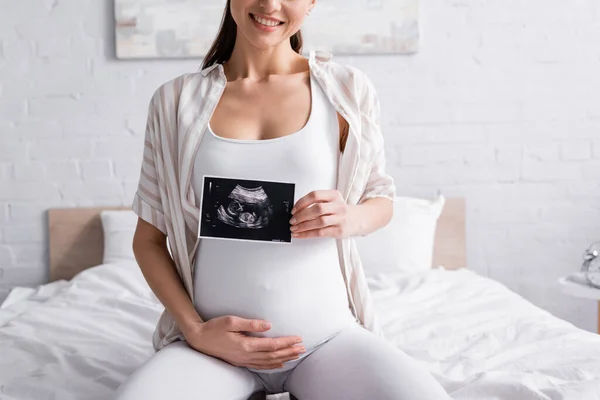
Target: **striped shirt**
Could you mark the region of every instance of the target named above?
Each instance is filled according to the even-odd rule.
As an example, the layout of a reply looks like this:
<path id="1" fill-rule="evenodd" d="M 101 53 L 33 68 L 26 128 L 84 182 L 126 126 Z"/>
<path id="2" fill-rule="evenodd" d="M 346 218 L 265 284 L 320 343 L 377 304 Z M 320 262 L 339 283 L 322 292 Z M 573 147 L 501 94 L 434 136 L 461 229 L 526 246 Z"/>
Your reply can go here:
<path id="1" fill-rule="evenodd" d="M 199 207 L 190 181 L 195 157 L 199 144 L 227 83 L 222 64 L 214 64 L 196 73 L 185 74 L 163 84 L 155 91 L 149 106 L 140 179 L 132 206 L 133 211 L 141 218 L 159 229 L 167 236 L 171 254 L 184 287 L 193 304 L 194 301 L 193 276 L 194 259 L 199 240 Z M 360 204 L 369 198 L 384 197 L 394 201 L 396 189 L 393 178 L 386 173 L 383 136 L 380 130 L 380 108 L 378 96 L 370 79 L 357 68 L 331 61 L 332 54 L 322 51 L 311 51 L 309 57 L 311 72 L 329 100 L 350 125 L 344 152 L 340 155 L 337 187 L 347 204 Z M 364 327 L 383 337 L 376 315 L 354 238 L 336 239 L 341 270 L 347 289 L 349 308 Z M 186 339 L 166 308 L 159 319 L 153 337 L 153 345 L 155 352 L 172 342 Z"/>

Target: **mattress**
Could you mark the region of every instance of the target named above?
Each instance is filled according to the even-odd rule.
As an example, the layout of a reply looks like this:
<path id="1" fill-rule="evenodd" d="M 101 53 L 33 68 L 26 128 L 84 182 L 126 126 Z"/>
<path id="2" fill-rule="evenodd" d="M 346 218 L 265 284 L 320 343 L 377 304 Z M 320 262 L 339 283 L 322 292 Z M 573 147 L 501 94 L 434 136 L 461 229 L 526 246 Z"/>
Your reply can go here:
<path id="1" fill-rule="evenodd" d="M 517 400 L 562 399 L 585 400 L 600 399 L 600 336 L 580 329 L 533 305 L 501 284 L 468 270 L 450 271 L 434 269 L 410 274 L 384 274 L 369 276 L 368 280 L 387 340 L 423 364 L 455 399 L 504 399 Z M 118 386 L 153 354 L 151 338 L 157 320 L 163 308 L 147 285 L 135 262 L 122 262 L 117 264 L 103 264 L 84 271 L 70 281 L 59 281 L 33 288 L 15 287 L 0 308 L 0 399 L 28 400 L 33 399 L 109 399 Z"/>
<path id="2" fill-rule="evenodd" d="M 376 303 L 377 311 L 387 339 L 426 367 L 454 399 L 521 400 L 571 399 L 576 400 L 600 400 L 600 335 L 582 330 L 538 307 L 500 283 L 467 270 L 448 271 L 439 268 L 409 275 L 403 274 L 376 275 L 369 277 L 369 284 Z"/>

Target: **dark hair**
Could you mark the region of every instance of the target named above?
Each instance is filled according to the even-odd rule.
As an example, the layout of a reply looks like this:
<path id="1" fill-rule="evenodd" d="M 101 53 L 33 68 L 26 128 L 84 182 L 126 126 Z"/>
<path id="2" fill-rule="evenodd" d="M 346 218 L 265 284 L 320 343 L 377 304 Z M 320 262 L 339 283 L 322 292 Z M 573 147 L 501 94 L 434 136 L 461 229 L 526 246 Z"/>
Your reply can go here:
<path id="1" fill-rule="evenodd" d="M 237 33 L 237 25 L 231 14 L 230 6 L 231 0 L 227 0 L 220 28 L 218 33 L 214 41 L 206 55 L 203 62 L 202 69 L 206 68 L 216 63 L 222 63 L 228 60 L 231 56 L 234 46 Z M 300 30 L 290 37 L 290 43 L 293 50 L 299 54 L 301 53 L 303 44 L 301 31 Z"/>

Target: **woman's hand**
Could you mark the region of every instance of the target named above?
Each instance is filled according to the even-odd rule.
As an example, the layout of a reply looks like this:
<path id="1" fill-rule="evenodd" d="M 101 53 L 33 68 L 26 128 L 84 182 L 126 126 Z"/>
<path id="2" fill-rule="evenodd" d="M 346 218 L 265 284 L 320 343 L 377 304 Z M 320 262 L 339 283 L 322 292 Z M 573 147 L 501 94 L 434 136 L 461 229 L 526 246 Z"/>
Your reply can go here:
<path id="1" fill-rule="evenodd" d="M 358 230 L 358 219 L 356 215 L 356 206 L 346 204 L 341 193 L 337 190 L 318 190 L 311 192 L 297 201 L 292 211 L 293 218 L 290 220 L 292 236 L 296 238 L 327 237 L 331 237 L 339 239 L 354 235 Z"/>
<path id="2" fill-rule="evenodd" d="M 262 332 L 270 330 L 270 325 L 267 321 L 245 319 L 234 316 L 222 316 L 181 329 L 188 344 L 196 350 L 223 360 L 235 366 L 259 369 L 273 369 L 283 367 L 284 362 L 299 358 L 299 354 L 306 352 L 303 346 L 298 345 L 302 340 L 299 336 L 293 336 L 270 338 L 264 338 L 248 336 L 242 332 Z"/>

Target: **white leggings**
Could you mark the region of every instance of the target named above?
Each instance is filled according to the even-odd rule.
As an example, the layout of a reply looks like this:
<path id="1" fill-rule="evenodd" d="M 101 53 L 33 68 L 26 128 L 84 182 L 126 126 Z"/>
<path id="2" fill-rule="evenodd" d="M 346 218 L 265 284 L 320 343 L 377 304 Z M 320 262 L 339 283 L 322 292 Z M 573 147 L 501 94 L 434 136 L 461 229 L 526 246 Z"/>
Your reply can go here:
<path id="1" fill-rule="evenodd" d="M 440 384 L 425 369 L 403 352 L 359 325 L 355 325 L 338 334 L 320 346 L 292 369 L 273 373 L 252 372 L 242 367 L 236 367 L 222 360 L 206 355 L 191 348 L 183 341 L 174 342 L 156 353 L 125 382 L 116 392 L 115 400 L 164 400 L 168 399 L 189 400 L 246 400 L 255 392 L 264 391 L 268 394 L 290 392 L 300 400 L 330 400 L 334 399 L 355 400 L 375 399 L 380 400 L 444 400 L 451 399 Z"/>

